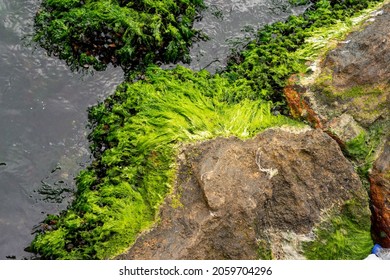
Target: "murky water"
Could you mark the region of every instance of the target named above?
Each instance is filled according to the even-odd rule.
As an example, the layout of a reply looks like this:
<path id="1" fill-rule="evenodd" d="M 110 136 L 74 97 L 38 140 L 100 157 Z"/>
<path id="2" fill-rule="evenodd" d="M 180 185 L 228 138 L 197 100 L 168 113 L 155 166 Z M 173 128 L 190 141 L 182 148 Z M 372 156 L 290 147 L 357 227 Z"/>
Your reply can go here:
<path id="1" fill-rule="evenodd" d="M 32 229 L 48 214 L 57 213 L 65 208 L 71 199 L 74 188 L 74 176 L 91 161 L 86 138 L 87 108 L 112 93 L 123 78 L 122 70 L 110 68 L 105 71 L 88 76 L 71 72 L 63 62 L 55 58 L 49 58 L 43 50 L 26 46 L 27 39 L 22 39 L 32 32 L 33 16 L 41 1 L 27 0 L 0 0 L 0 259 L 13 258 L 19 259 L 31 257 L 23 250 L 33 240 Z M 288 0 L 206 0 L 209 7 L 203 14 L 203 19 L 196 23 L 196 27 L 202 29 L 210 37 L 209 41 L 195 43 L 191 53 L 193 60 L 190 67 L 196 70 L 206 68 L 213 72 L 226 64 L 226 58 L 231 48 L 239 48 L 250 38 L 253 31 L 264 24 L 287 18 L 289 14 L 301 12 L 293 9 L 287 4 Z"/>
<path id="2" fill-rule="evenodd" d="M 124 78 L 121 69 L 109 69 L 104 72 L 88 76 L 71 72 L 63 62 L 55 58 L 49 58 L 43 50 L 39 49 L 34 52 L 32 47 L 25 46 L 28 40 L 23 38 L 31 33 L 34 14 L 41 2 L 34 0 L 0 0 L 0 259 L 4 259 L 8 256 L 14 256 L 18 259 L 30 256 L 23 250 L 33 240 L 32 229 L 49 213 L 56 213 L 65 208 L 72 195 L 74 188 L 73 178 L 83 166 L 89 162 L 88 143 L 86 139 L 87 107 L 94 104 L 113 92 L 115 88 Z"/>

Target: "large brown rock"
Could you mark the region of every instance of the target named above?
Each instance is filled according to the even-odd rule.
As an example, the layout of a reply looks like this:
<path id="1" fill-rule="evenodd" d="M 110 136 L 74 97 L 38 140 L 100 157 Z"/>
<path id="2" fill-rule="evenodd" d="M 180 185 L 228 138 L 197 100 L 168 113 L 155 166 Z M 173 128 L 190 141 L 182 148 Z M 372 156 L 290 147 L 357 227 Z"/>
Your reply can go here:
<path id="1" fill-rule="evenodd" d="M 373 222 L 372 231 L 375 242 L 387 248 L 390 248 L 390 136 L 389 136 L 378 158 L 375 162 L 370 175 L 370 180 L 371 184 L 370 189 L 370 194 L 372 202 L 372 218 Z"/>
<path id="2" fill-rule="evenodd" d="M 345 159 L 338 145 L 331 137 L 319 130 L 305 129 L 301 130 L 271 129 L 246 142 L 233 137 L 227 139 L 221 138 L 185 147 L 179 157 L 177 179 L 173 194 L 168 197 L 161 209 L 159 221 L 151 231 L 141 235 L 133 246 L 126 254 L 119 256 L 120 259 L 254 259 L 264 256 L 269 250 L 269 257 L 277 259 L 303 259 L 301 243 L 310 239 L 313 228 L 321 219 L 322 214 L 341 207 L 346 201 L 357 198 L 364 201 L 367 194 L 363 189 L 359 178 L 350 162 Z M 361 209 L 368 208 L 368 204 L 363 204 Z"/>
<path id="3" fill-rule="evenodd" d="M 330 112 L 347 113 L 351 115 L 363 126 L 368 127 L 377 121 L 390 118 L 390 30 L 389 26 L 390 20 L 390 4 L 387 4 L 359 30 L 350 34 L 343 43 L 333 50 L 328 53 L 322 64 L 323 73 L 331 73 L 331 79 L 329 82 L 328 93 L 327 97 L 322 96 L 323 99 L 330 108 Z"/>
<path id="4" fill-rule="evenodd" d="M 333 85 L 339 89 L 372 84 L 387 83 L 390 81 L 390 31 L 389 27 L 390 17 L 390 4 L 388 4 L 374 17 L 369 20 L 362 30 L 351 33 L 339 47 L 329 52 L 326 57 L 323 67 L 332 68 L 333 78 Z"/>

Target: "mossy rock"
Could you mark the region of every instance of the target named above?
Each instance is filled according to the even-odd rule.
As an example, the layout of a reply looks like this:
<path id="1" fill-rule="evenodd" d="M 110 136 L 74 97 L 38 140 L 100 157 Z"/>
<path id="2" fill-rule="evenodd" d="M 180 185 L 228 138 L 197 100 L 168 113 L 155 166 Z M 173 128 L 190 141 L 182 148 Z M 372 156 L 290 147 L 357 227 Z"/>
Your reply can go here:
<path id="1" fill-rule="evenodd" d="M 115 94 L 90 110 L 90 118 L 93 128 L 90 138 L 96 161 L 77 177 L 77 196 L 70 209 L 60 214 L 56 220 L 55 227 L 47 228 L 52 218 L 46 221 L 42 231 L 34 240 L 30 249 L 45 258 L 68 259 L 107 259 L 119 254 L 133 243 L 140 232 L 149 228 L 155 221 L 159 207 L 166 195 L 170 192 L 175 176 L 175 158 L 179 143 L 197 141 L 232 135 L 242 138 L 249 138 L 266 128 L 287 124 L 300 126 L 299 123 L 281 115 L 276 116 L 271 113 L 271 102 L 260 100 L 245 100 L 237 104 L 229 104 L 224 101 L 226 95 L 231 95 L 238 91 L 245 91 L 251 94 L 250 87 L 239 87 L 218 76 L 211 77 L 207 71 L 196 73 L 181 66 L 171 71 L 164 71 L 157 67 L 149 67 L 145 75 L 145 79 L 134 83 L 124 83 L 119 86 Z M 180 203 L 173 204 L 180 207 Z"/>

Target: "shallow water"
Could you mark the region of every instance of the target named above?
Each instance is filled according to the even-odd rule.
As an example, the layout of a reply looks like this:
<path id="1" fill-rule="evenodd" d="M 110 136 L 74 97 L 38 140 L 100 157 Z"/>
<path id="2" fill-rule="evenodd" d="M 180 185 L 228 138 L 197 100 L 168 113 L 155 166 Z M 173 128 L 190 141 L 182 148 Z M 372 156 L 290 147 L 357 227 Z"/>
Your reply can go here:
<path id="1" fill-rule="evenodd" d="M 25 45 L 29 42 L 28 36 L 32 31 L 33 17 L 41 1 L 27 0 L 0 0 L 0 166 L 0 259 L 13 258 L 19 259 L 32 257 L 23 250 L 33 239 L 32 230 L 48 214 L 57 213 L 65 208 L 71 200 L 74 189 L 74 176 L 91 161 L 87 138 L 87 108 L 113 92 L 115 88 L 123 79 L 123 72 L 119 69 L 109 68 L 105 71 L 87 75 L 72 73 L 62 61 L 47 56 L 44 50 Z M 192 62 L 189 67 L 196 70 L 207 69 L 213 72 L 224 67 L 230 50 L 240 48 L 252 37 L 253 31 L 264 24 L 287 18 L 289 14 L 300 13 L 299 9 L 294 10 L 287 4 L 288 0 L 207 0 L 208 9 L 204 11 L 202 20 L 196 23 L 195 27 L 203 30 L 210 37 L 208 41 L 195 43 L 191 52 Z"/>

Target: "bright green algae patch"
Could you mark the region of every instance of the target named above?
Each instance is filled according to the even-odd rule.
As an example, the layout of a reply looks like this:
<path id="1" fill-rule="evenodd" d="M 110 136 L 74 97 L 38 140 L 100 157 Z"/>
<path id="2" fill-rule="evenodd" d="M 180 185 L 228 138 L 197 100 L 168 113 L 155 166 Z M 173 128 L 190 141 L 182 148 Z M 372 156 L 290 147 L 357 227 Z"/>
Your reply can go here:
<path id="1" fill-rule="evenodd" d="M 64 259 L 109 258 L 122 252 L 132 244 L 139 232 L 151 226 L 154 221 L 158 208 L 165 196 L 171 189 L 175 173 L 175 159 L 177 144 L 181 143 L 214 138 L 218 136 L 235 136 L 248 139 L 266 128 L 287 124 L 298 125 L 298 123 L 284 116 L 271 114 L 271 102 L 247 99 L 237 104 L 230 104 L 223 101 L 226 95 L 233 95 L 241 90 L 250 93 L 250 87 L 231 85 L 226 79 L 219 76 L 212 76 L 206 71 L 195 73 L 183 67 L 179 67 L 171 71 L 165 71 L 151 66 L 147 71 L 144 80 L 133 83 L 123 83 L 112 97 L 108 98 L 105 102 L 91 109 L 90 115 L 94 128 L 91 138 L 96 160 L 89 169 L 81 173 L 77 179 L 78 191 L 76 199 L 71 208 L 58 217 L 48 217 L 47 224 L 53 224 L 55 229 L 38 235 L 30 248 L 45 257 Z"/>
<path id="2" fill-rule="evenodd" d="M 312 241 L 305 243 L 304 248 L 306 258 L 310 259 L 331 260 L 362 260 L 370 253 L 373 243 L 370 232 L 371 225 L 370 214 L 367 206 L 367 202 L 356 199 L 346 202 L 341 209 L 341 211 L 328 213 L 324 219 L 315 230 L 316 238 Z"/>
<path id="3" fill-rule="evenodd" d="M 188 48 L 200 33 L 191 27 L 198 12 L 203 6 L 203 0 L 167 0 L 159 1 L 143 0 L 139 1 L 117 0 L 43 0 L 40 9 L 35 16 L 35 32 L 33 40 L 37 42 L 50 53 L 64 60 L 74 69 L 93 67 L 97 70 L 103 70 L 108 63 L 121 66 L 126 69 L 136 69 L 158 61 L 165 62 L 176 62 L 180 60 L 188 60 Z"/>
<path id="4" fill-rule="evenodd" d="M 306 53 L 310 43 L 306 41 L 318 27 L 330 26 L 348 18 L 376 1 L 331 1 L 319 0 L 301 16 L 291 16 L 287 22 L 270 25 L 259 31 L 257 39 L 241 54 L 235 57 L 225 71 L 216 75 L 211 75 L 206 71 L 196 72 L 180 67 L 166 72 L 154 66 L 148 67 L 141 80 L 120 85 L 114 95 L 89 111 L 93 130 L 90 136 L 95 159 L 91 166 L 77 177 L 78 188 L 75 200 L 68 210 L 57 216 L 49 216 L 46 220 L 43 229 L 32 243 L 30 249 L 45 258 L 64 259 L 104 259 L 111 258 L 123 252 L 133 243 L 140 232 L 151 227 L 156 220 L 159 206 L 174 184 L 175 174 L 175 160 L 178 144 L 230 135 L 248 139 L 268 127 L 300 124 L 286 117 L 271 113 L 276 103 L 282 101 L 282 90 L 290 74 L 306 70 L 306 58 L 301 54 Z M 361 231 L 370 234 L 364 226 Z M 83 60 L 76 60 L 82 66 Z"/>

